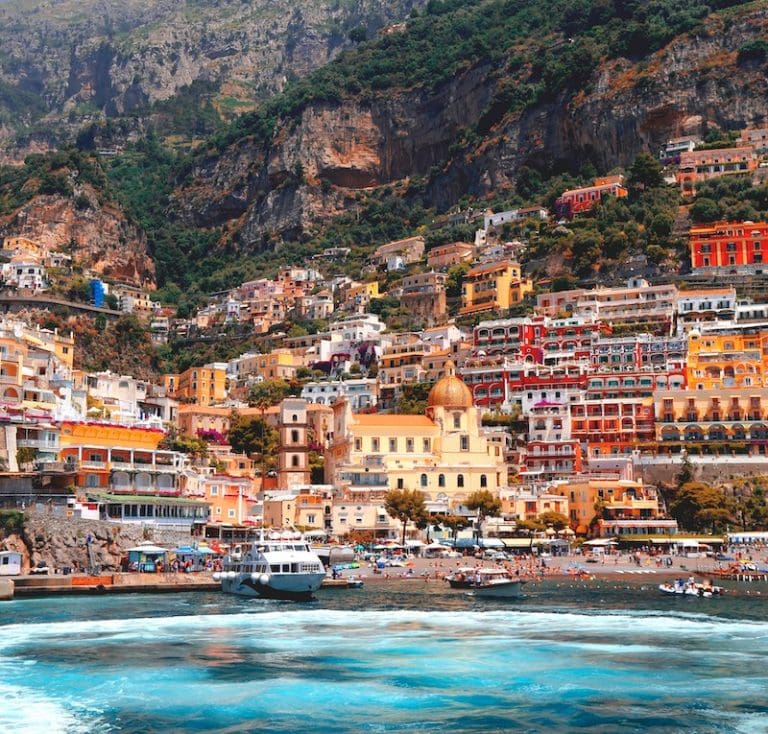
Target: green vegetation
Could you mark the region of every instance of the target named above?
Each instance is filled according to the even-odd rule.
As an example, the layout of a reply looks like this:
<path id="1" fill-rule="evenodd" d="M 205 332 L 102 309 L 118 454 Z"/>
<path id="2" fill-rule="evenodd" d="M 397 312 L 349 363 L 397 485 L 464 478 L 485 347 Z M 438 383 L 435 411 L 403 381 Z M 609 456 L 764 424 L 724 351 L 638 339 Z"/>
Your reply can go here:
<path id="1" fill-rule="evenodd" d="M 0 537 L 6 537 L 7 535 L 14 534 L 20 535 L 23 531 L 24 512 L 17 510 L 0 509 Z"/>
<path id="2" fill-rule="evenodd" d="M 384 498 L 384 507 L 388 514 L 402 523 L 402 542 L 404 546 L 408 523 L 412 522 L 421 529 L 427 528 L 429 517 L 426 505 L 425 495 L 422 491 L 415 489 L 392 489 L 387 492 Z"/>

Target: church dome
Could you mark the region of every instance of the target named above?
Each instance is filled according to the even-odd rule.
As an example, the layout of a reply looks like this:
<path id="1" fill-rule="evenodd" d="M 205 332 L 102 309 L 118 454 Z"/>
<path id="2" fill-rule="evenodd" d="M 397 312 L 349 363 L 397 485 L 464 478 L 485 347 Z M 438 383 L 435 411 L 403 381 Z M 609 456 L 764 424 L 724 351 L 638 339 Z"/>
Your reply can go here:
<path id="1" fill-rule="evenodd" d="M 473 406 L 473 399 L 471 391 L 461 379 L 455 376 L 454 362 L 448 360 L 445 366 L 445 376 L 438 380 L 429 393 L 428 402 L 428 407 L 441 407 L 451 409 L 465 409 Z"/>

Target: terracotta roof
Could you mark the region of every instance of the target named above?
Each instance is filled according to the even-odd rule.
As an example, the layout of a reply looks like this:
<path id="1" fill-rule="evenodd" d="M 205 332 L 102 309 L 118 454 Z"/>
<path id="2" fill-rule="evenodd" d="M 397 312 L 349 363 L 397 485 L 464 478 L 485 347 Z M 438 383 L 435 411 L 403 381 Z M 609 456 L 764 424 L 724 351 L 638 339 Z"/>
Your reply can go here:
<path id="1" fill-rule="evenodd" d="M 435 427 L 436 425 L 433 421 L 426 416 L 420 415 L 398 414 L 355 414 L 355 421 L 358 425 L 363 426 L 374 427 L 378 426 L 387 427 L 407 426 L 412 427 Z"/>

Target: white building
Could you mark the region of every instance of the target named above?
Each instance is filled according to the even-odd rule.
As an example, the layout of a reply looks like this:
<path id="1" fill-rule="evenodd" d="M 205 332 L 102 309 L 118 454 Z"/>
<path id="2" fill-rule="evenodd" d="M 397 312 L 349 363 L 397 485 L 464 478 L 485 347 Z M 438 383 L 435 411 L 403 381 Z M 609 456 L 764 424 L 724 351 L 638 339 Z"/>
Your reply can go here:
<path id="1" fill-rule="evenodd" d="M 303 386 L 301 397 L 311 403 L 323 405 L 331 405 L 341 398 L 347 399 L 351 405 L 353 412 L 357 412 L 363 409 L 371 408 L 377 404 L 378 397 L 377 382 L 374 378 L 368 379 L 363 378 L 340 381 L 329 381 L 309 382 Z"/>

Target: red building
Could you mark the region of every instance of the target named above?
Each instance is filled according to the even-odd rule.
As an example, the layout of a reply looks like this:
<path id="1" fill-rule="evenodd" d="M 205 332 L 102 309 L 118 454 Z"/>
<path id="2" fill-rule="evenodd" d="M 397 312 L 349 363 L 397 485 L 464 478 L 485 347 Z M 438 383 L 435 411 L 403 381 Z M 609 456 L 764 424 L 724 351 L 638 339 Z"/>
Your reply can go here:
<path id="1" fill-rule="evenodd" d="M 717 222 L 713 224 L 693 226 L 689 232 L 689 243 L 692 268 L 696 270 L 705 270 L 715 268 L 743 269 L 752 271 L 763 268 L 768 258 L 768 222 Z"/>
<path id="2" fill-rule="evenodd" d="M 578 214 L 591 210 L 605 196 L 610 196 L 621 198 L 628 196 L 628 190 L 623 185 L 621 176 L 609 176 L 607 177 L 597 178 L 592 186 L 565 191 L 555 202 L 555 212 L 558 217 L 569 219 Z"/>

